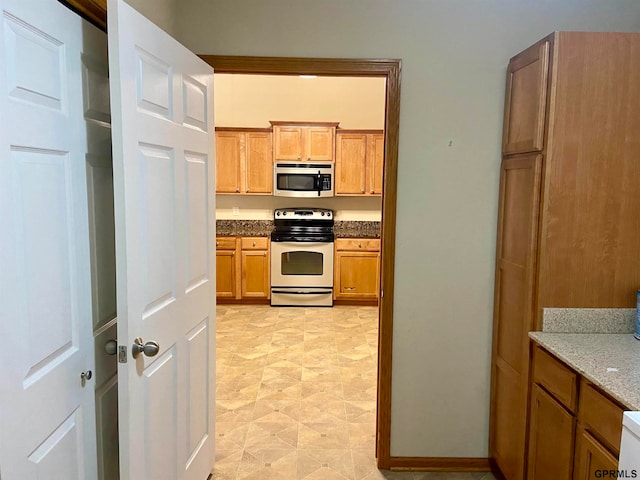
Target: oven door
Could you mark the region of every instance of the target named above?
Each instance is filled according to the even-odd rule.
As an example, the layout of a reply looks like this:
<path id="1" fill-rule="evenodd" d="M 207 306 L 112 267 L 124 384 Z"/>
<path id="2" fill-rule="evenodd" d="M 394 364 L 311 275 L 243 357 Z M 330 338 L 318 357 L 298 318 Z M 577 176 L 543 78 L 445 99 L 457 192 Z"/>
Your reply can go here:
<path id="1" fill-rule="evenodd" d="M 271 241 L 271 287 L 333 287 L 333 256 L 334 246 L 333 242 L 277 242 Z"/>

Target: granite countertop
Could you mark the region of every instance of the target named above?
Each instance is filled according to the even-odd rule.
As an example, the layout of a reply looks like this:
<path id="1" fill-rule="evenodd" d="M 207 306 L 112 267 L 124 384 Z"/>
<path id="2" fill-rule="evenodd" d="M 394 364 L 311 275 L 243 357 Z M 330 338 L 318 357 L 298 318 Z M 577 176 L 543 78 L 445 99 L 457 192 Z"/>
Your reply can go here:
<path id="1" fill-rule="evenodd" d="M 273 220 L 216 220 L 216 236 L 269 236 L 273 228 Z M 334 230 L 336 238 L 380 238 L 380 222 L 372 221 L 335 221 Z"/>
<path id="2" fill-rule="evenodd" d="M 601 388 L 631 410 L 640 410 L 640 340 L 635 339 L 634 335 L 629 333 L 564 333 L 530 332 L 529 336 L 540 345 L 545 348 L 593 383 Z"/>

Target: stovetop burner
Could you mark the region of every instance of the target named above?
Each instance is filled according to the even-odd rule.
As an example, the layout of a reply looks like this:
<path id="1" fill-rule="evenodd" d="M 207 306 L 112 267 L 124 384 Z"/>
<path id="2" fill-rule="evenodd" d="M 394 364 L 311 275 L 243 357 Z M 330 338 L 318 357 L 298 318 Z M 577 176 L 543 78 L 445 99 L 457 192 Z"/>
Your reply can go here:
<path id="1" fill-rule="evenodd" d="M 271 240 L 277 242 L 334 242 L 334 236 L 333 227 L 334 223 L 333 216 L 333 211 L 329 209 L 311 208 L 283 208 L 274 210 L 274 229 L 271 235 Z"/>

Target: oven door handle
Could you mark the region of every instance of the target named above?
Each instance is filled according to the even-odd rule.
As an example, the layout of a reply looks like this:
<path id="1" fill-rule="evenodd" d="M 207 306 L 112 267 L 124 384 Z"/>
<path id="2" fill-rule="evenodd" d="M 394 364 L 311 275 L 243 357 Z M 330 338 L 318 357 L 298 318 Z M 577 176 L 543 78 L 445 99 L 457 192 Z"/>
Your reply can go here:
<path id="1" fill-rule="evenodd" d="M 304 291 L 300 290 L 298 291 L 276 290 L 272 290 L 272 293 L 283 294 L 309 295 L 324 294 L 328 294 L 332 293 L 332 290 L 320 291 Z"/>

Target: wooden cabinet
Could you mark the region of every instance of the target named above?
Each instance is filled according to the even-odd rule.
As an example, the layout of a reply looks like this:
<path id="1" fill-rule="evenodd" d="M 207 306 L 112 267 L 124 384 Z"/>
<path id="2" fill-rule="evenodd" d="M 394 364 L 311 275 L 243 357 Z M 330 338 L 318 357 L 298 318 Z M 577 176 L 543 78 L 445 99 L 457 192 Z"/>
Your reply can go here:
<path id="1" fill-rule="evenodd" d="M 580 402 L 578 416 L 578 433 L 576 441 L 574 480 L 595 480 L 603 477 L 602 471 L 617 470 L 619 450 L 622 432 L 622 420 L 624 408 L 597 389 L 594 385 L 583 379 L 580 390 Z"/>
<path id="2" fill-rule="evenodd" d="M 543 480 L 551 478 L 562 480 L 590 480 L 602 477 L 601 470 L 616 470 L 617 466 L 622 427 L 623 407 L 606 395 L 577 373 L 540 347 L 535 346 L 533 350 L 533 382 L 530 406 L 527 480 Z"/>
<path id="3" fill-rule="evenodd" d="M 271 121 L 274 139 L 273 158 L 277 161 L 316 161 L 333 162 L 335 158 L 335 138 L 337 123 L 315 122 L 281 122 Z"/>
<path id="4" fill-rule="evenodd" d="M 640 197 L 634 191 L 640 180 L 633 142 L 628 141 L 628 132 L 640 132 L 640 94 L 633 85 L 640 74 L 640 57 L 631 53 L 640 50 L 640 33 L 556 32 L 510 60 L 508 71 L 497 237 L 491 398 L 490 455 L 507 480 L 524 479 L 530 366 L 528 331 L 540 329 L 542 307 L 587 308 L 632 308 L 635 304 L 635 292 L 640 282 L 640 263 L 629 260 L 637 257 L 637 239 L 640 235 L 637 213 L 640 209 Z"/>
<path id="5" fill-rule="evenodd" d="M 238 269 L 237 264 L 237 242 L 235 237 L 218 237 L 216 240 L 216 296 L 219 298 L 236 298 L 237 290 L 237 278 L 236 273 Z"/>
<path id="6" fill-rule="evenodd" d="M 273 182 L 272 139 L 271 129 L 242 129 L 218 127 L 216 131 L 216 193 L 223 194 L 271 194 Z"/>
<path id="7" fill-rule="evenodd" d="M 335 189 L 336 195 L 374 195 L 378 196 L 382 194 L 382 186 L 384 155 L 384 134 L 380 131 L 352 130 L 340 130 L 336 136 L 336 154 Z"/>
<path id="8" fill-rule="evenodd" d="M 534 382 L 531 392 L 529 431 L 527 480 L 545 480 L 551 478 L 562 480 L 571 480 L 573 471 L 574 442 L 576 427 L 576 419 L 578 374 L 540 348 L 535 348 L 533 354 L 533 378 Z"/>
<path id="9" fill-rule="evenodd" d="M 269 239 L 265 237 L 246 237 L 241 239 L 241 298 L 255 298 L 268 299 L 270 292 L 270 272 L 269 249 Z"/>
<path id="10" fill-rule="evenodd" d="M 618 465 L 618 459 L 613 455 L 584 429 L 580 429 L 577 443 L 574 480 L 594 480 L 603 478 L 602 471 L 617 471 Z"/>
<path id="11" fill-rule="evenodd" d="M 268 237 L 217 237 L 216 242 L 216 282 L 216 295 L 219 301 L 252 301 L 270 299 L 270 262 L 269 257 L 270 245 Z"/>
<path id="12" fill-rule="evenodd" d="M 559 480 L 571 480 L 572 474 L 575 431 L 575 417 L 568 411 L 562 405 L 543 389 L 539 385 L 535 384 L 532 389 L 528 457 L 528 480 L 547 480 L 552 478 Z"/>
<path id="13" fill-rule="evenodd" d="M 541 151 L 543 147 L 546 112 L 547 88 L 549 72 L 549 57 L 550 41 L 546 39 L 522 52 L 510 61 L 507 71 L 506 98 L 505 107 L 503 137 L 503 153 L 508 154 Z"/>
<path id="14" fill-rule="evenodd" d="M 380 246 L 380 239 L 336 239 L 335 244 L 334 271 L 334 299 L 339 300 L 372 301 L 377 301 L 379 292 Z"/>

